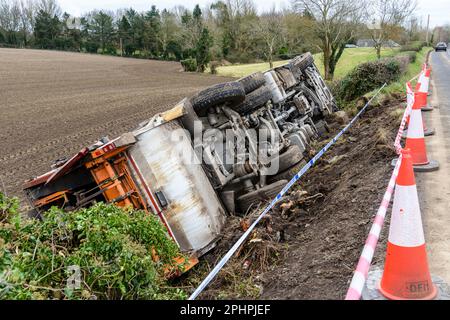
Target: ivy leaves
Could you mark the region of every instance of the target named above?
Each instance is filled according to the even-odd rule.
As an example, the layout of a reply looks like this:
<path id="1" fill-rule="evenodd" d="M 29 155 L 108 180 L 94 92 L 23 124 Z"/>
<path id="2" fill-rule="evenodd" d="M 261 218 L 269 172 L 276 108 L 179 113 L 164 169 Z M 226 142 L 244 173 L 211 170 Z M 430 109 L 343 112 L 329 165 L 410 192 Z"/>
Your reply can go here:
<path id="1" fill-rule="evenodd" d="M 44 215 L 43 221 L 31 220 L 19 221 L 16 229 L 11 223 L 18 214 L 16 203 L 0 194 L 0 209 L 4 219 L 0 228 L 0 298 L 15 299 L 179 299 L 187 297 L 184 291 L 168 286 L 164 274 L 165 267 L 174 265 L 173 259 L 181 255 L 176 245 L 168 236 L 165 229 L 158 218 L 143 211 L 134 211 L 100 203 L 90 208 L 72 212 L 65 212 L 54 207 Z M 75 282 L 78 286 L 68 288 L 69 278 L 78 276 Z M 156 252 L 158 259 L 152 259 L 152 251 Z M 73 273 L 67 271 L 74 267 L 77 272 Z"/>

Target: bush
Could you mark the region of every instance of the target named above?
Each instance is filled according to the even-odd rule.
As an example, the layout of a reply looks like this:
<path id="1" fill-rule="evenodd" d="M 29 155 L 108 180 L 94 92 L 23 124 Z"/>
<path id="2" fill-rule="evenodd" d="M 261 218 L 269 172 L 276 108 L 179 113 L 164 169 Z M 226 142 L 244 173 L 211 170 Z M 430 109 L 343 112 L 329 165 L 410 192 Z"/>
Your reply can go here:
<path id="1" fill-rule="evenodd" d="M 97 53 L 100 47 L 98 43 L 93 41 L 89 41 L 85 43 L 85 48 L 88 53 Z"/>
<path id="2" fill-rule="evenodd" d="M 184 71 L 187 72 L 196 72 L 197 70 L 197 62 L 195 58 L 187 58 L 189 59 L 181 60 L 180 62 L 183 67 Z"/>
<path id="3" fill-rule="evenodd" d="M 117 47 L 116 49 L 115 45 L 111 44 L 107 44 L 105 48 L 105 52 L 103 53 L 110 55 L 115 55 L 113 56 L 117 55 Z"/>
<path id="4" fill-rule="evenodd" d="M 398 58 L 383 59 L 371 62 L 364 63 L 358 66 L 339 82 L 334 84 L 334 93 L 338 100 L 343 101 L 352 101 L 381 86 L 385 83 L 390 83 L 399 79 L 404 69 L 405 60 L 408 61 L 407 56 L 406 59 Z M 410 62 L 406 62 L 407 65 Z"/>
<path id="5" fill-rule="evenodd" d="M 3 193 L 0 192 L 0 223 L 3 222 L 10 222 L 12 217 L 16 216 L 18 213 L 19 203 L 17 198 L 10 198 L 6 197 Z"/>
<path id="6" fill-rule="evenodd" d="M 0 225 L 0 299 L 181 299 L 186 297 L 184 292 L 178 289 L 167 288 L 167 282 L 164 276 L 165 268 L 173 264 L 174 258 L 180 255 L 176 244 L 168 238 L 165 229 L 156 217 L 143 211 L 124 210 L 113 205 L 98 204 L 90 208 L 68 213 L 55 208 L 45 213 L 43 221 L 30 220 L 14 224 L 3 220 Z M 74 265 L 79 269 L 80 288 L 71 288 L 67 286 L 74 272 L 70 271 Z M 2 208 L 7 207 L 9 202 L 0 199 Z"/>
<path id="7" fill-rule="evenodd" d="M 417 52 L 415 51 L 404 51 L 406 52 L 402 52 L 397 56 L 401 57 L 405 56 L 408 57 L 410 63 L 415 63 L 417 59 Z"/>
<path id="8" fill-rule="evenodd" d="M 419 52 L 426 46 L 426 42 L 416 41 L 417 42 L 412 42 L 402 46 L 400 49 L 401 52 L 412 51 Z"/>
<path id="9" fill-rule="evenodd" d="M 128 56 L 132 56 L 135 51 L 136 51 L 136 47 L 132 44 L 126 44 L 124 48 L 125 55 Z"/>

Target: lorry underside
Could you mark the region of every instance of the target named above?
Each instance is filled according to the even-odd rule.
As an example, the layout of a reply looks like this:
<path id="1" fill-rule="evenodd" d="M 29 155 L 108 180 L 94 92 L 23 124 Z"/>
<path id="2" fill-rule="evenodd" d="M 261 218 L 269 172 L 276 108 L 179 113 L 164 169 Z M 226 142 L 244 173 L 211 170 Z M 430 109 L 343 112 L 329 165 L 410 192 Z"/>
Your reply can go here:
<path id="1" fill-rule="evenodd" d="M 130 206 L 159 216 L 167 229 L 168 233 L 185 253 L 197 258 L 212 248 L 221 234 L 227 215 L 244 214 L 256 207 L 260 202 L 273 198 L 303 165 L 311 142 L 327 131 L 326 116 L 336 110 L 336 103 L 320 75 L 311 55 L 307 53 L 292 60 L 288 64 L 263 73 L 256 73 L 236 81 L 220 84 L 204 90 L 189 99 L 184 99 L 171 110 L 157 115 L 141 124 L 137 129 L 112 140 L 105 138 L 82 150 L 71 158 L 56 161 L 50 172 L 26 182 L 24 188 L 35 215 L 40 215 L 53 205 L 71 211 L 102 201 L 124 207 Z"/>

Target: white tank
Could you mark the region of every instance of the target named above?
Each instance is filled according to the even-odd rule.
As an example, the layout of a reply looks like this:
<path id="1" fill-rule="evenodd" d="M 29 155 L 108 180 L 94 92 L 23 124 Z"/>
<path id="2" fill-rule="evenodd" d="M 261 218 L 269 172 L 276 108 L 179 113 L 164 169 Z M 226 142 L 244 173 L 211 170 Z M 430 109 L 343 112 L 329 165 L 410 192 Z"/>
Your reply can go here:
<path id="1" fill-rule="evenodd" d="M 138 131 L 136 135 L 137 143 L 130 148 L 129 156 L 136 180 L 149 205 L 161 218 L 180 247 L 183 252 L 195 252 L 201 255 L 214 245 L 221 233 L 225 220 L 225 212 L 218 197 L 213 188 L 191 146 L 191 138 L 180 125 L 176 119 L 155 127 Z M 166 202 L 165 206 L 161 202 L 161 195 Z"/>
<path id="2" fill-rule="evenodd" d="M 275 72 L 273 71 L 269 71 L 263 74 L 266 80 L 266 86 L 269 87 L 269 88 L 272 93 L 272 101 L 275 103 L 279 103 L 279 102 L 284 100 L 286 96 L 286 94 L 283 88 L 279 85 L 279 81 L 277 76 Z"/>

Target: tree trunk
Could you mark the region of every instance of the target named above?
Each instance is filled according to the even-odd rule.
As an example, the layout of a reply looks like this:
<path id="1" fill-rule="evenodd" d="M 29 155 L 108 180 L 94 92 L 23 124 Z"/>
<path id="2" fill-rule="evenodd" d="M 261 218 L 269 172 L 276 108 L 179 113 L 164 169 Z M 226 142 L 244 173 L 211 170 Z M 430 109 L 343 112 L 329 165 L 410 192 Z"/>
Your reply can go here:
<path id="1" fill-rule="evenodd" d="M 273 67 L 273 46 L 269 44 L 268 57 L 270 68 L 271 70 Z"/>
<path id="2" fill-rule="evenodd" d="M 381 45 L 377 45 L 376 48 L 376 52 L 378 60 L 379 59 L 381 59 Z"/>
<path id="3" fill-rule="evenodd" d="M 330 50 L 327 48 L 323 53 L 324 71 L 325 80 L 329 80 L 329 81 L 333 80 L 333 73 L 330 68 L 330 64 L 331 54 Z"/>

